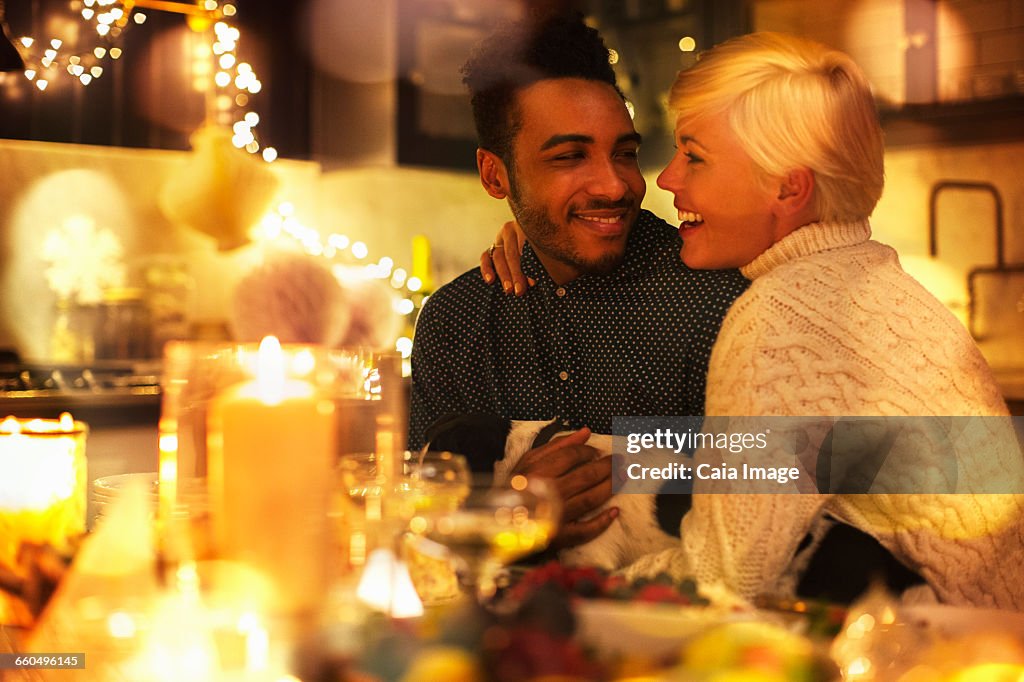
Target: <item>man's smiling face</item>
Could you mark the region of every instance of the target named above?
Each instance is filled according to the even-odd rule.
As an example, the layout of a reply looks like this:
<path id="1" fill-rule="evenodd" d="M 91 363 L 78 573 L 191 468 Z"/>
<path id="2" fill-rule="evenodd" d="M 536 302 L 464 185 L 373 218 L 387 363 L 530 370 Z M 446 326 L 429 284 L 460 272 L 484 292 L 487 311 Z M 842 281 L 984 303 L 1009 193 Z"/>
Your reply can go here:
<path id="1" fill-rule="evenodd" d="M 606 83 L 574 78 L 541 80 L 521 90 L 516 96 L 517 116 L 521 124 L 513 142 L 513 168 L 508 169 L 509 199 L 512 210 L 541 262 L 555 281 L 563 284 L 585 273 L 603 274 L 614 270 L 622 261 L 628 234 L 638 217 L 646 186 L 638 164 L 639 139 L 624 103 L 614 88 Z"/>

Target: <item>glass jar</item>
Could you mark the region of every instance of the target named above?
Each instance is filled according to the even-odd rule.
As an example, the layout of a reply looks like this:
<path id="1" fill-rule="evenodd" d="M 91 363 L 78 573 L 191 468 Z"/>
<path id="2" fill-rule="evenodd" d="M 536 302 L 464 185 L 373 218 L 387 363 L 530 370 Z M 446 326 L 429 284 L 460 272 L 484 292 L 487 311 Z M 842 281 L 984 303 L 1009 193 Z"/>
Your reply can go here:
<path id="1" fill-rule="evenodd" d="M 95 336 L 95 359 L 103 360 L 145 359 L 153 356 L 151 317 L 150 312 L 143 290 L 134 288 L 108 289 L 98 307 Z"/>

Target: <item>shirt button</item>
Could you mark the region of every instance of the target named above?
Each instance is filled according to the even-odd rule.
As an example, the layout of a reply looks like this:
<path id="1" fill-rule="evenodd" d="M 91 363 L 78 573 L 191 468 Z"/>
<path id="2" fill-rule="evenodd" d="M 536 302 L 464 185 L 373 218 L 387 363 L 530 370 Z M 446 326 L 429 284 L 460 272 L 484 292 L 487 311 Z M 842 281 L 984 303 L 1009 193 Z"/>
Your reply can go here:
<path id="1" fill-rule="evenodd" d="M 568 372 L 564 371 L 561 371 L 558 376 L 562 381 L 568 380 L 569 376 Z"/>
<path id="2" fill-rule="evenodd" d="M 564 287 L 558 287 L 555 292 L 557 297 L 564 297 L 567 293 Z"/>

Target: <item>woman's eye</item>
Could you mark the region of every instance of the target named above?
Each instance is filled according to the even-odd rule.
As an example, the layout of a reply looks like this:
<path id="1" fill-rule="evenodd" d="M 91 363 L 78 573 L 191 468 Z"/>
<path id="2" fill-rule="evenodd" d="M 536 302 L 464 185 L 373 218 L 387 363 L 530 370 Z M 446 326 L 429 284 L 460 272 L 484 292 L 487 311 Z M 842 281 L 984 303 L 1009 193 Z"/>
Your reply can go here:
<path id="1" fill-rule="evenodd" d="M 699 163 L 703 161 L 703 159 L 697 155 L 692 152 L 686 152 L 685 155 L 687 158 L 689 163 Z"/>

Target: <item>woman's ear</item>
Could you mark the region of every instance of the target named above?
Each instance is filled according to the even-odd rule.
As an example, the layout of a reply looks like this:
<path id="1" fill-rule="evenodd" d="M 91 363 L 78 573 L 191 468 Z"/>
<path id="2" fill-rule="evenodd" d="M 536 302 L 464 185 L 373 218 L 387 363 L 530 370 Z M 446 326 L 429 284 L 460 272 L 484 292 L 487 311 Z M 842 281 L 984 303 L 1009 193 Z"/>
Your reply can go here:
<path id="1" fill-rule="evenodd" d="M 489 195 L 498 199 L 503 199 L 508 196 L 509 188 L 508 175 L 503 161 L 494 153 L 478 147 L 476 154 L 478 170 L 481 183 Z"/>
<path id="2" fill-rule="evenodd" d="M 782 179 L 775 202 L 776 215 L 781 218 L 791 218 L 805 214 L 813 210 L 813 205 L 815 182 L 813 171 L 807 168 L 801 167 L 790 170 Z M 812 219 L 816 219 L 816 216 L 807 216 Z"/>

